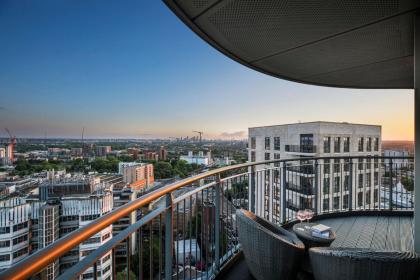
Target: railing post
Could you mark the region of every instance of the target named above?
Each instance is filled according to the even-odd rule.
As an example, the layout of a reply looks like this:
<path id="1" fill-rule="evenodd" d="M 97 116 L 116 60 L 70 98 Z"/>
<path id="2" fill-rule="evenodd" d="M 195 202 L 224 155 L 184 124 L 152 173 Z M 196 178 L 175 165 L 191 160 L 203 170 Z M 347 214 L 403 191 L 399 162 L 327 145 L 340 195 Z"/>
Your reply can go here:
<path id="1" fill-rule="evenodd" d="M 281 186 L 282 196 L 281 208 L 282 210 L 282 223 L 285 223 L 286 221 L 286 162 L 283 162 L 283 163 L 282 182 L 280 188 Z"/>
<path id="2" fill-rule="evenodd" d="M 251 167 L 251 171 L 250 176 L 251 176 L 250 181 L 250 195 L 249 193 L 250 199 L 250 205 L 249 210 L 250 208 L 251 212 L 256 213 L 256 208 L 255 203 L 256 205 L 255 196 L 256 186 L 255 177 L 256 171 L 256 167 L 255 165 Z"/>
<path id="3" fill-rule="evenodd" d="M 93 279 L 96 280 L 97 280 L 97 262 L 96 260 L 93 266 Z"/>
<path id="4" fill-rule="evenodd" d="M 389 167 L 390 173 L 390 177 L 389 194 L 389 210 L 392 210 L 393 208 L 392 196 L 393 180 L 393 162 L 391 157 L 389 162 L 390 164 L 390 169 Z"/>
<path id="5" fill-rule="evenodd" d="M 130 258 L 131 260 L 130 253 L 131 255 L 130 246 L 130 236 L 128 236 L 126 240 L 126 244 L 127 248 L 126 253 L 127 251 L 127 270 L 126 279 L 129 280 L 130 278 Z"/>
<path id="6" fill-rule="evenodd" d="M 349 167 L 349 179 L 348 183 L 349 195 L 348 203 L 349 211 L 352 211 L 353 205 L 353 160 L 354 159 L 350 158 Z"/>
<path id="7" fill-rule="evenodd" d="M 314 165 L 314 174 L 315 172 L 314 180 L 314 184 L 315 202 L 314 211 L 316 215 L 318 212 L 318 197 L 321 197 L 319 196 L 318 195 L 318 160 L 315 160 Z"/>
<path id="8" fill-rule="evenodd" d="M 171 280 L 172 278 L 172 274 L 173 254 L 172 247 L 173 241 L 172 243 L 173 235 L 173 211 L 172 198 L 172 194 L 166 194 L 166 200 L 165 207 L 166 205 L 165 224 L 165 279 L 167 280 Z"/>
<path id="9" fill-rule="evenodd" d="M 215 266 L 216 272 L 218 272 L 220 267 L 220 226 L 221 212 L 220 214 L 221 206 L 221 181 L 220 174 L 219 174 L 217 175 L 216 175 L 215 196 Z"/>

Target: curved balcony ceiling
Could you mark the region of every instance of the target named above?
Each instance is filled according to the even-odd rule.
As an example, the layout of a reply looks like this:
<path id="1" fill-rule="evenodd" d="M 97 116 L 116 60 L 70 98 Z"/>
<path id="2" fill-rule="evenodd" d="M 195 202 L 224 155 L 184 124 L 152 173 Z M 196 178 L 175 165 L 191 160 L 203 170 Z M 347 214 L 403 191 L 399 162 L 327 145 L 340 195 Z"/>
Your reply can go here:
<path id="1" fill-rule="evenodd" d="M 198 35 L 227 56 L 253 69 L 280 78 L 305 83 L 317 85 L 353 88 L 413 88 L 414 79 L 413 74 L 413 15 L 420 7 L 420 0 L 299 0 L 164 0 L 173 12 Z"/>

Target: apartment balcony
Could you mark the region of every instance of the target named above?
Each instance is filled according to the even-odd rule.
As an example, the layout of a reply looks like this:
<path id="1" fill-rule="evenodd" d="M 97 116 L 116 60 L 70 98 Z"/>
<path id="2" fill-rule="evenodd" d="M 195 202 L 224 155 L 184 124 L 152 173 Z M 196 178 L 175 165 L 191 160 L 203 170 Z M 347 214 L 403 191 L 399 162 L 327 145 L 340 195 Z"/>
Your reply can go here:
<path id="1" fill-rule="evenodd" d="M 142 213 L 138 220 L 107 240 L 77 263 L 61 271 L 58 279 L 75 279 L 80 276 L 98 275 L 94 279 L 102 279 L 100 275 L 106 275 L 99 263 L 111 253 L 111 271 L 112 279 L 126 276 L 128 269 L 131 278 L 177 279 L 253 279 L 247 264 L 252 263 L 244 253 L 236 211 L 240 209 L 246 209 L 269 221 L 291 232 L 291 228 L 296 222 L 296 212 L 303 209 L 312 209 L 315 214 L 313 220 L 329 226 L 336 232 L 337 238 L 329 247 L 334 248 L 349 247 L 370 250 L 392 250 L 396 252 L 414 252 L 413 205 L 404 204 L 398 198 L 411 198 L 415 195 L 408 187 L 399 185 L 414 171 L 413 158 L 408 157 L 403 161 L 384 161 L 391 158 L 378 157 L 378 162 L 382 170 L 396 170 L 391 173 L 383 173 L 379 179 L 383 191 L 373 192 L 373 188 L 357 188 L 358 165 L 350 165 L 351 187 L 344 191 L 344 185 L 338 187 L 330 197 L 339 198 L 335 203 L 325 204 L 325 194 L 320 192 L 325 178 L 330 176 L 317 171 L 310 187 L 311 197 L 302 198 L 293 188 L 298 188 L 301 179 L 288 178 L 287 168 L 292 164 L 298 166 L 299 160 L 291 159 L 241 164 L 217 169 L 191 177 L 156 190 L 128 203 L 68 234 L 51 245 L 36 252 L 7 270 L 0 273 L 0 279 L 24 279 L 36 275 L 68 252 L 75 249 L 97 233 L 124 218 L 128 215 L 151 204 L 156 205 L 147 213 Z M 317 164 L 322 158 L 311 158 L 304 166 Z M 298 272 L 299 277 L 313 277 L 302 268 Z M 120 246 L 130 249 L 120 254 Z M 268 163 L 279 163 L 277 167 L 271 167 Z M 387 203 L 370 203 L 373 201 L 387 201 Z M 208 179 L 204 185 L 198 185 L 204 179 Z M 389 180 L 381 180 L 382 177 L 393 177 Z M 253 167 L 265 167 L 258 170 Z M 165 203 L 153 203 L 160 200 Z"/>
<path id="2" fill-rule="evenodd" d="M 287 145 L 286 153 L 306 157 L 313 166 L 313 199 L 301 201 L 301 196 L 286 189 L 287 176 L 295 176 L 286 170 L 289 163 L 299 167 L 299 162 L 291 160 L 278 160 L 244 164 L 217 169 L 188 178 L 151 192 L 114 210 L 31 255 L 0 274 L 0 279 L 24 279 L 37 275 L 62 256 L 102 230 L 124 217 L 161 199 L 165 202 L 142 214 L 137 221 L 111 238 L 72 267 L 60 272 L 59 279 L 75 279 L 92 270 L 95 280 L 104 274 L 98 274 L 98 261 L 110 253 L 115 261 L 115 249 L 122 243 L 129 244 L 135 237 L 136 250 L 128 252 L 124 263 L 112 266 L 112 278 L 163 279 L 252 279 L 251 273 L 261 279 L 260 273 L 290 264 L 300 279 L 419 279 L 419 258 L 414 251 L 420 252 L 420 224 L 418 216 L 413 220 L 413 209 L 419 216 L 418 195 L 420 184 L 409 186 L 411 176 L 416 177 L 413 157 L 378 157 L 379 191 L 366 187 L 367 176 L 360 177 L 353 160 L 367 157 L 346 157 L 337 159 L 350 160 L 348 191 L 328 196 L 320 192 L 326 179 L 316 163 L 324 158 L 312 158 L 317 152 L 315 146 Z M 199 36 L 222 53 L 247 67 L 275 77 L 315 85 L 351 88 L 378 89 L 415 89 L 415 98 L 420 100 L 420 26 L 420 1 L 327 1 L 222 1 L 192 1 L 164 0 L 170 9 Z M 270 237 L 286 236 L 301 244 L 298 237 L 293 235 L 291 228 L 297 223 L 296 210 L 313 208 L 315 215 L 312 220 L 330 226 L 337 236 L 326 248 L 330 250 L 329 260 L 317 265 L 316 258 L 297 259 L 286 251 L 268 246 L 258 246 L 263 237 L 247 245 L 240 237 L 243 233 L 262 234 L 267 232 L 268 222 L 274 223 Z M 241 209 L 246 209 L 250 219 L 265 219 L 265 225 L 246 232 L 237 227 Z M 415 135 L 420 135 L 420 103 L 415 101 Z M 287 255 L 284 259 L 252 257 L 258 253 Z M 279 163 L 279 167 L 256 170 L 271 163 Z M 175 192 L 183 188 L 192 188 L 179 196 L 174 196 Z M 316 272 L 329 269 L 323 277 L 316 278 Z M 264 261 L 265 270 L 258 270 L 259 261 Z M 281 201 L 280 208 L 273 207 L 274 201 Z M 273 191 L 274 181 L 278 181 L 277 191 Z M 193 204 L 196 210 L 185 213 L 183 209 L 192 209 Z M 290 277 L 284 273 L 272 278 Z M 205 185 L 198 184 L 202 179 L 208 179 Z M 353 273 L 359 273 L 358 277 L 348 278 Z M 255 249 L 250 255 L 248 245 Z M 416 154 L 416 162 L 420 161 L 420 154 Z M 345 180 L 339 180 L 341 189 Z M 338 273 L 340 277 L 332 277 L 333 273 Z M 286 205 L 296 207 L 291 211 Z M 296 246 L 301 251 L 307 247 Z M 417 138 L 416 150 L 420 148 Z M 360 261 L 354 266 L 354 259 Z"/>
<path id="3" fill-rule="evenodd" d="M 304 156 L 315 156 L 316 154 L 317 147 L 314 145 L 285 145 L 285 152 L 291 155 Z"/>

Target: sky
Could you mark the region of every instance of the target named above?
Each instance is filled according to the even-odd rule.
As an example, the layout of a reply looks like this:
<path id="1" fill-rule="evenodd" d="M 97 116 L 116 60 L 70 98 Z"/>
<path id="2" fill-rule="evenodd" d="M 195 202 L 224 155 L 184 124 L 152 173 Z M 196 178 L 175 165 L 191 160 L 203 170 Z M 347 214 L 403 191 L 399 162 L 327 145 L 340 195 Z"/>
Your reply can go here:
<path id="1" fill-rule="evenodd" d="M 382 139 L 387 140 L 412 140 L 414 136 L 414 102 L 412 90 L 361 90 L 320 87 L 285 81 L 262 74 L 237 63 L 212 48 L 189 29 L 159 0 L 107 0 L 65 0 L 61 1 L 1 0 L 0 8 L 0 137 L 7 135 L 2 127 L 7 127 L 19 137 L 80 137 L 84 126 L 86 138 L 143 138 L 193 136 L 193 130 L 204 131 L 204 138 L 245 138 L 249 127 L 312 121 L 340 121 L 382 125 Z"/>

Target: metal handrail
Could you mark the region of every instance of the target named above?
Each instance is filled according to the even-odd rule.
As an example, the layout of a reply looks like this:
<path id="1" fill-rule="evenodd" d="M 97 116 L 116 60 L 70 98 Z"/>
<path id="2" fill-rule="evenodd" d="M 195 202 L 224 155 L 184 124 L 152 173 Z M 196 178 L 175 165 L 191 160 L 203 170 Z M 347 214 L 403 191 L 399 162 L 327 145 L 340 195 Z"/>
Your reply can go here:
<path id="1" fill-rule="evenodd" d="M 12 267 L 0 273 L 0 279 L 26 279 L 34 275 L 54 261 L 98 232 L 104 229 L 115 222 L 136 210 L 147 205 L 153 201 L 171 193 L 176 190 L 208 177 L 221 174 L 225 172 L 245 168 L 254 167 L 260 165 L 266 165 L 274 163 L 315 160 L 332 159 L 336 158 L 343 159 L 373 158 L 384 159 L 413 159 L 413 157 L 389 157 L 360 155 L 362 156 L 341 156 L 319 157 L 313 157 L 302 159 L 290 159 L 272 160 L 247 163 L 223 167 L 202 173 L 174 183 L 151 192 L 114 210 L 95 220 L 85 226 L 70 233 L 44 248 L 29 256 L 16 264 Z"/>

